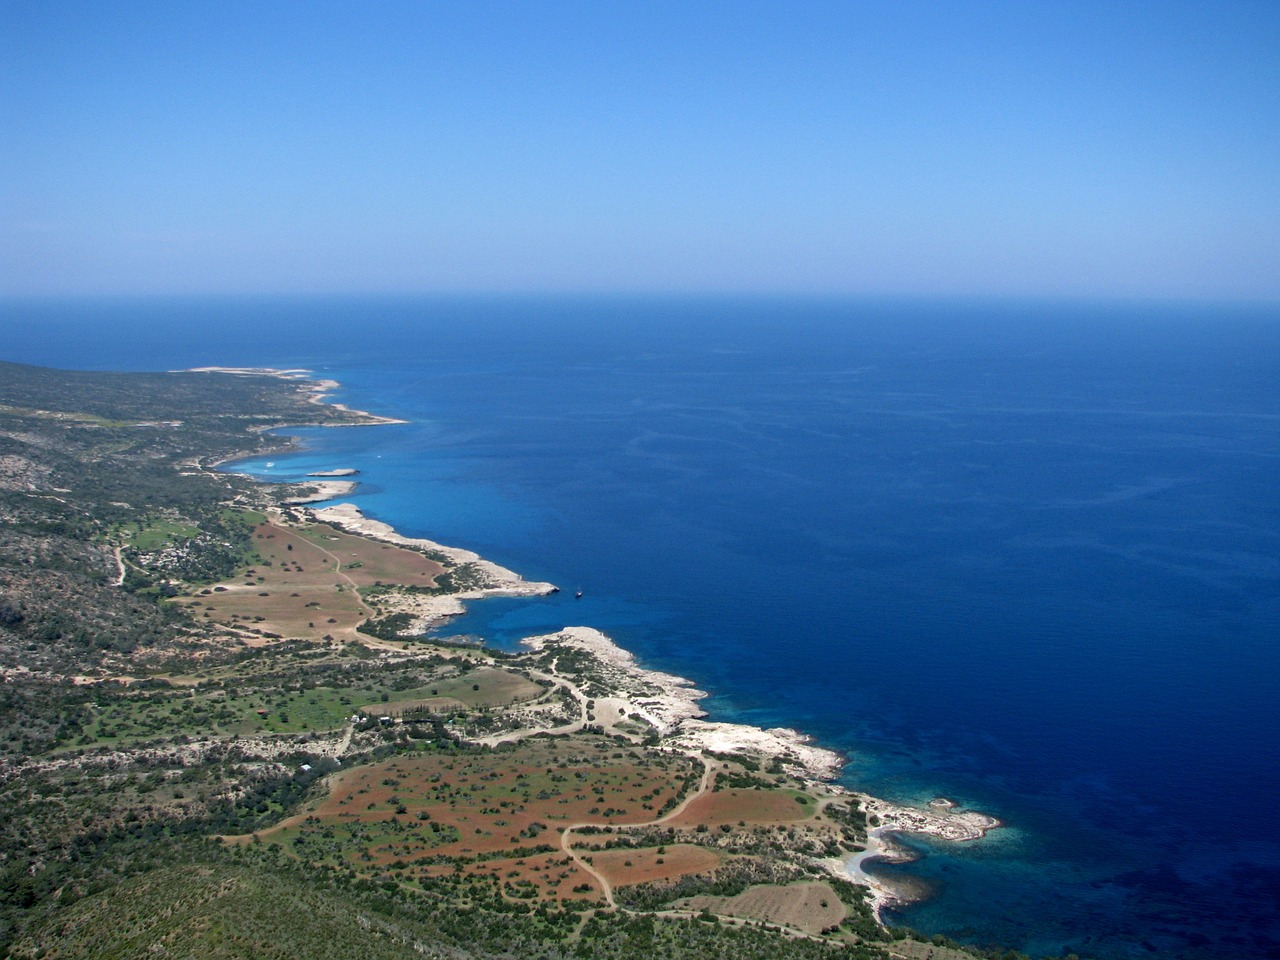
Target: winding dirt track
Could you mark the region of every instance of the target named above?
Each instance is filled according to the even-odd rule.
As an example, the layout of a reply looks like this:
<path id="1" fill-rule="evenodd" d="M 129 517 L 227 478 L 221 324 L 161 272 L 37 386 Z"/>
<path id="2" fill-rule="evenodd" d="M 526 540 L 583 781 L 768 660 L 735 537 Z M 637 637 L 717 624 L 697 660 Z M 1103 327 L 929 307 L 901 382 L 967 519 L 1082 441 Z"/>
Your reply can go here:
<path id="1" fill-rule="evenodd" d="M 292 531 L 285 531 L 291 534 L 295 540 L 301 542 L 325 555 L 334 562 L 334 573 L 341 577 L 348 584 L 359 607 L 366 617 L 372 617 L 375 613 L 364 601 L 354 580 L 343 571 L 343 564 L 341 558 L 323 546 Z"/>
<path id="2" fill-rule="evenodd" d="M 541 725 L 513 730 L 478 738 L 474 742 L 483 745 L 493 747 L 503 743 L 516 742 L 541 734 L 564 735 L 580 732 L 586 725 L 588 712 L 586 706 L 587 697 L 575 683 L 554 673 L 554 664 L 551 674 L 529 668 L 530 678 L 547 680 L 554 685 L 543 695 L 534 702 L 541 702 L 551 696 L 556 686 L 565 688 L 572 694 L 578 705 L 579 715 L 577 719 L 563 725 L 552 727 Z"/>
<path id="3" fill-rule="evenodd" d="M 122 547 L 116 546 L 111 550 L 118 570 L 118 574 L 112 585 L 118 587 L 123 586 L 127 573 L 122 553 Z"/>
<path id="4" fill-rule="evenodd" d="M 677 817 L 695 800 L 709 791 L 713 781 L 713 766 L 698 754 L 687 754 L 693 759 L 703 765 L 703 771 L 698 788 L 690 793 L 672 810 L 663 816 L 651 821 L 635 824 L 615 825 L 614 830 L 628 830 L 641 829 L 660 825 Z M 612 887 L 604 876 L 574 850 L 570 841 L 570 836 L 575 830 L 591 826 L 602 826 L 602 824 L 591 822 L 582 822 L 569 825 L 562 830 L 560 842 L 561 850 L 571 858 L 577 866 L 596 880 L 604 894 L 609 909 L 617 909 Z"/>
<path id="5" fill-rule="evenodd" d="M 690 758 L 702 764 L 703 772 L 698 788 L 693 791 L 672 810 L 660 818 L 645 823 L 614 825 L 614 831 L 642 829 L 663 824 L 681 815 L 690 804 L 710 790 L 714 781 L 714 768 L 712 763 L 698 753 L 687 753 Z M 583 822 L 566 826 L 561 834 L 560 848 L 581 869 L 594 878 L 603 892 L 608 910 L 619 910 L 612 887 L 604 876 L 576 852 L 571 845 L 570 836 L 575 830 L 590 826 L 601 826 L 597 823 Z M 770 928 L 792 939 L 800 939 L 825 943 L 830 942 L 824 937 L 780 923 L 772 922 L 765 924 Z M 650 915 L 678 919 L 696 919 L 700 914 L 690 910 L 667 909 L 650 912 Z M 744 921 L 728 920 L 731 925 Z"/>

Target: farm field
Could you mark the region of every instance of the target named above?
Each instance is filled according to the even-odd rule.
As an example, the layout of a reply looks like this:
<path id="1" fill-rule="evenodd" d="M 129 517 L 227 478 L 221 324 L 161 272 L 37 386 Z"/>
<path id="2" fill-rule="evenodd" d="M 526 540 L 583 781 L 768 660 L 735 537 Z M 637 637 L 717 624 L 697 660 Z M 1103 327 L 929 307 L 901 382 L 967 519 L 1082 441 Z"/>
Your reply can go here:
<path id="1" fill-rule="evenodd" d="M 838 926 L 846 915 L 840 896 L 824 883 L 790 883 L 807 875 L 803 871 L 775 872 L 759 859 L 766 850 L 818 851 L 841 834 L 838 824 L 816 813 L 817 801 L 789 788 L 712 790 L 701 763 L 686 755 L 649 750 L 621 739 L 583 733 L 575 736 L 537 736 L 495 749 L 461 747 L 449 740 L 421 740 L 417 751 L 341 772 L 330 778 L 328 793 L 300 813 L 254 835 L 226 838 L 235 845 L 266 844 L 298 861 L 412 889 L 450 884 L 459 895 L 499 896 L 508 901 L 601 907 L 614 904 L 613 892 L 653 884 L 658 903 L 669 896 L 677 912 L 696 914 L 707 908 L 723 915 L 766 921 L 813 933 Z M 686 904 L 677 890 L 721 894 L 724 882 L 739 883 L 727 894 Z"/>
<path id="2" fill-rule="evenodd" d="M 691 874 L 704 873 L 715 870 L 724 860 L 724 855 L 705 847 L 691 844 L 675 843 L 654 847 L 606 850 L 591 853 L 591 863 L 615 888 L 656 881 L 671 880 Z"/>
<path id="3" fill-rule="evenodd" d="M 672 822 L 672 826 L 689 827 L 702 823 L 710 826 L 731 825 L 744 821 L 760 824 L 790 823 L 807 819 L 812 816 L 816 808 L 804 794 L 793 790 L 724 788 L 718 783 L 717 788 L 696 799 Z"/>
<path id="4" fill-rule="evenodd" d="M 294 856 L 373 874 L 388 873 L 406 883 L 420 877 L 455 875 L 500 884 L 507 895 L 523 899 L 599 899 L 599 885 L 560 850 L 560 830 L 571 824 L 592 823 L 600 826 L 645 823 L 660 817 L 700 775 L 691 760 L 681 755 L 659 754 L 598 738 L 533 738 L 513 747 L 493 751 L 405 756 L 347 771 L 335 777 L 329 794 L 310 811 L 256 835 L 260 841 L 278 843 Z M 683 851 L 671 860 L 690 869 L 705 869 L 719 861 L 717 856 L 694 857 Z"/>
<path id="5" fill-rule="evenodd" d="M 417 551 L 348 534 L 324 523 L 291 524 L 269 518 L 252 529 L 251 536 L 256 555 L 251 565 L 229 579 L 194 591 L 177 601 L 198 617 L 231 626 L 289 638 L 348 640 L 360 639 L 355 627 L 375 613 L 376 607 L 365 602 L 360 591 L 386 583 L 433 590 L 445 566 Z"/>
<path id="6" fill-rule="evenodd" d="M 547 693 L 547 688 L 510 671 L 489 667 L 481 667 L 461 675 L 444 678 L 378 706 L 381 712 L 393 716 L 417 710 L 425 710 L 436 713 L 445 713 L 455 710 L 502 707 L 536 699 Z"/>
<path id="7" fill-rule="evenodd" d="M 846 909 L 835 890 L 827 882 L 805 882 L 785 885 L 756 885 L 733 897 L 713 896 L 699 896 L 677 901 L 676 906 L 695 911 L 707 910 L 716 914 L 780 924 L 812 934 L 817 934 L 828 928 L 838 925 L 847 915 Z"/>

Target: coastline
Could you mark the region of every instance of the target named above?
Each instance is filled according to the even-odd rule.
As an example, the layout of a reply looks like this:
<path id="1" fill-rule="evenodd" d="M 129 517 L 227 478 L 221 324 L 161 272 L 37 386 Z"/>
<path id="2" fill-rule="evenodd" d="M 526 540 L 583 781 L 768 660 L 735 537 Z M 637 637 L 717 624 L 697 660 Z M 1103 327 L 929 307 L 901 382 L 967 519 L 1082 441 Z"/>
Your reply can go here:
<path id="1" fill-rule="evenodd" d="M 870 906 L 877 921 L 883 924 L 883 911 L 885 907 L 916 899 L 907 892 L 887 884 L 865 869 L 870 861 L 887 862 L 902 862 L 906 859 L 900 848 L 893 844 L 888 835 L 888 828 L 876 827 L 868 830 L 865 849 L 843 859 L 833 858 L 828 861 L 831 871 L 867 888 L 870 893 Z"/>
<path id="2" fill-rule="evenodd" d="M 830 860 L 832 871 L 869 889 L 871 893 L 870 904 L 876 919 L 882 923 L 885 907 L 916 902 L 925 898 L 920 889 L 912 885 L 888 882 L 866 869 L 872 863 L 902 864 L 916 860 L 920 857 L 895 842 L 896 835 L 913 833 L 957 843 L 979 841 L 991 830 L 1003 826 L 1000 820 L 987 814 L 958 808 L 953 802 L 941 797 L 929 802 L 928 809 L 905 806 L 866 794 L 860 794 L 862 805 L 869 818 L 876 817 L 879 824 L 868 829 L 865 849 L 846 858 Z"/>
<path id="3" fill-rule="evenodd" d="M 441 544 L 424 538 L 406 538 L 388 524 L 366 517 L 355 504 L 343 503 L 320 508 L 309 508 L 308 513 L 318 520 L 358 536 L 445 557 L 456 566 L 469 566 L 478 576 L 479 584 L 459 592 L 442 595 L 406 594 L 385 597 L 384 602 L 392 612 L 408 614 L 412 619 L 412 631 L 420 634 L 449 618 L 463 614 L 465 609 L 464 601 L 496 596 L 513 597 L 529 597 L 547 595 L 558 591 L 558 587 L 550 583 L 524 580 L 519 574 L 481 557 L 474 552 Z"/>
<path id="4" fill-rule="evenodd" d="M 873 913 L 880 923 L 884 906 L 919 899 L 909 890 L 892 887 L 865 871 L 869 861 L 904 862 L 914 857 L 892 842 L 894 834 L 913 833 L 958 843 L 977 841 L 1002 824 L 996 817 L 962 809 L 940 797 L 930 803 L 928 809 L 907 806 L 845 788 L 833 782 L 848 763 L 839 753 L 816 745 L 809 736 L 789 728 L 769 728 L 709 720 L 697 702 L 709 695 L 687 678 L 641 667 L 632 653 L 620 647 L 602 631 L 586 626 L 567 626 L 555 633 L 524 638 L 521 643 L 532 651 L 546 653 L 562 649 L 588 654 L 600 668 L 605 694 L 595 697 L 601 714 L 642 719 L 659 735 L 663 747 L 691 754 L 742 754 L 759 757 L 834 795 L 855 795 L 871 822 L 865 850 L 820 862 L 831 874 L 868 888 Z M 413 629 L 420 634 L 444 620 L 465 613 L 465 601 L 493 596 L 532 597 L 554 593 L 560 589 L 551 583 L 526 581 L 518 574 L 468 550 L 400 534 L 391 524 L 366 517 L 355 503 L 342 503 L 304 510 L 315 519 L 368 539 L 442 555 L 457 565 L 467 565 L 482 573 L 483 585 L 446 595 L 407 597 L 401 609 L 414 615 Z M 269 376 L 306 382 L 310 402 L 321 403 L 340 386 L 337 381 L 308 379 L 309 371 L 298 369 L 194 367 L 194 371 Z M 321 489 L 316 494 L 280 501 L 291 506 L 326 501 L 350 494 L 359 484 L 349 480 L 324 480 L 310 485 Z M 366 425 L 397 424 L 406 421 L 380 417 L 337 404 L 329 405 L 366 418 Z M 358 470 L 344 469 L 311 474 L 318 477 L 352 477 Z"/>
<path id="5" fill-rule="evenodd" d="M 318 379 L 313 376 L 314 371 L 303 368 L 202 366 L 189 368 L 175 372 L 196 373 L 215 373 L 238 376 L 263 376 L 292 382 L 299 386 L 309 403 L 324 405 L 360 418 L 361 422 L 324 425 L 327 426 L 389 425 L 407 423 L 407 421 L 383 416 L 351 408 L 341 403 L 330 402 L 326 399 L 342 386 L 340 382 L 332 379 Z"/>
<path id="6" fill-rule="evenodd" d="M 425 538 L 411 538 L 401 535 L 389 524 L 366 517 L 355 504 L 342 503 L 309 511 L 320 521 L 369 539 L 441 554 L 457 565 L 470 565 L 482 572 L 488 581 L 484 586 L 449 595 L 461 599 L 479 599 L 486 596 L 528 597 L 548 594 L 558 590 L 557 586 L 546 582 L 526 581 L 519 574 L 490 561 L 471 551 L 441 544 Z"/>
<path id="7" fill-rule="evenodd" d="M 883 908 L 920 899 L 918 891 L 889 884 L 864 869 L 868 861 L 905 863 L 916 858 L 893 841 L 896 834 L 913 833 L 955 843 L 976 842 L 1003 824 L 988 814 L 959 808 L 955 803 L 940 796 L 921 809 L 845 788 L 834 782 L 848 763 L 838 752 L 816 745 L 809 736 L 791 728 L 767 728 L 710 720 L 698 702 L 709 695 L 688 678 L 640 666 L 635 656 L 598 629 L 581 625 L 522 639 L 520 644 L 532 652 L 554 655 L 559 650 L 588 654 L 598 667 L 592 676 L 607 692 L 595 694 L 596 712 L 603 717 L 642 719 L 659 735 L 663 747 L 694 755 L 739 754 L 758 757 L 831 794 L 856 796 L 871 822 L 865 849 L 845 857 L 822 860 L 823 866 L 833 875 L 869 889 L 872 912 L 881 923 Z M 347 503 L 307 510 L 315 519 L 373 540 L 442 553 L 455 562 L 477 564 L 494 575 L 494 585 L 445 596 L 413 598 L 420 633 L 446 619 L 466 612 L 464 601 L 494 596 L 539 596 L 559 589 L 548 583 L 531 582 L 471 551 L 400 534 L 390 524 L 365 517 L 355 504 Z"/>
<path id="8" fill-rule="evenodd" d="M 300 483 L 287 484 L 287 486 L 314 488 L 313 493 L 283 498 L 280 503 L 287 505 L 302 505 L 310 503 L 322 502 L 350 495 L 357 488 L 358 483 L 351 481 L 319 481 L 313 482 L 305 481 Z"/>
<path id="9" fill-rule="evenodd" d="M 357 410 L 341 403 L 330 402 L 327 398 L 341 387 L 340 381 L 314 378 L 314 371 L 304 368 L 200 366 L 173 372 L 194 373 L 211 373 L 244 377 L 265 377 L 287 381 L 298 386 L 308 403 L 326 406 L 343 412 L 358 419 L 343 422 L 311 425 L 329 427 L 403 425 L 408 421 Z M 308 473 L 308 477 L 315 480 L 279 484 L 282 488 L 303 487 L 311 489 L 311 493 L 284 497 L 279 501 L 283 505 L 296 506 L 328 501 L 350 495 L 359 486 L 358 481 L 347 479 L 361 473 L 353 467 Z M 207 468 L 215 469 L 248 457 L 261 456 L 261 450 L 253 453 L 236 454 L 207 462 Z M 298 445 L 291 437 L 274 452 L 279 456 L 298 451 Z M 259 432 L 299 425 L 284 422 L 270 426 L 253 428 Z M 263 483 L 270 483 L 250 474 L 227 471 Z"/>

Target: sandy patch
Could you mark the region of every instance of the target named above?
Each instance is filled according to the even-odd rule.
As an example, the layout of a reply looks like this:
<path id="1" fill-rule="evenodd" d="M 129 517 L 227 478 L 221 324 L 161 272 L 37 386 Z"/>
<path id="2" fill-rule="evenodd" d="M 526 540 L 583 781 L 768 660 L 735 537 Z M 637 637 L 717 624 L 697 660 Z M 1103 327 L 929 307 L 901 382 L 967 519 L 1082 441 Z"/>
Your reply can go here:
<path id="1" fill-rule="evenodd" d="M 907 902 L 918 899 L 920 893 L 908 887 L 891 885 L 866 870 L 868 861 L 899 863 L 913 860 L 916 856 L 893 842 L 893 835 L 898 832 L 920 833 L 955 842 L 967 842 L 980 839 L 990 830 L 1000 826 L 1000 820 L 976 811 L 958 810 L 953 802 L 940 798 L 932 801 L 927 809 L 908 807 L 865 795 L 862 804 L 869 816 L 873 814 L 880 819 L 880 825 L 869 830 L 865 849 L 843 859 L 834 858 L 822 861 L 829 871 L 866 887 L 871 891 L 871 907 L 878 920 L 885 905 Z"/>

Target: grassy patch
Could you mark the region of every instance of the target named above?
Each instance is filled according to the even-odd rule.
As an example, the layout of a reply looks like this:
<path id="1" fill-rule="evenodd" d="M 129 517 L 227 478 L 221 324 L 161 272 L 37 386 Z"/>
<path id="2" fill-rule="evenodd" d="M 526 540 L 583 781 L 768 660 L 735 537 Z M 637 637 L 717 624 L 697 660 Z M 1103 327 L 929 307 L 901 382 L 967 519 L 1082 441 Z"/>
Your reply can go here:
<path id="1" fill-rule="evenodd" d="M 137 550 L 144 551 L 153 551 L 196 538 L 201 532 L 199 528 L 193 524 L 174 520 L 156 519 L 146 519 L 133 523 L 118 525 L 113 532 L 113 538 Z"/>

